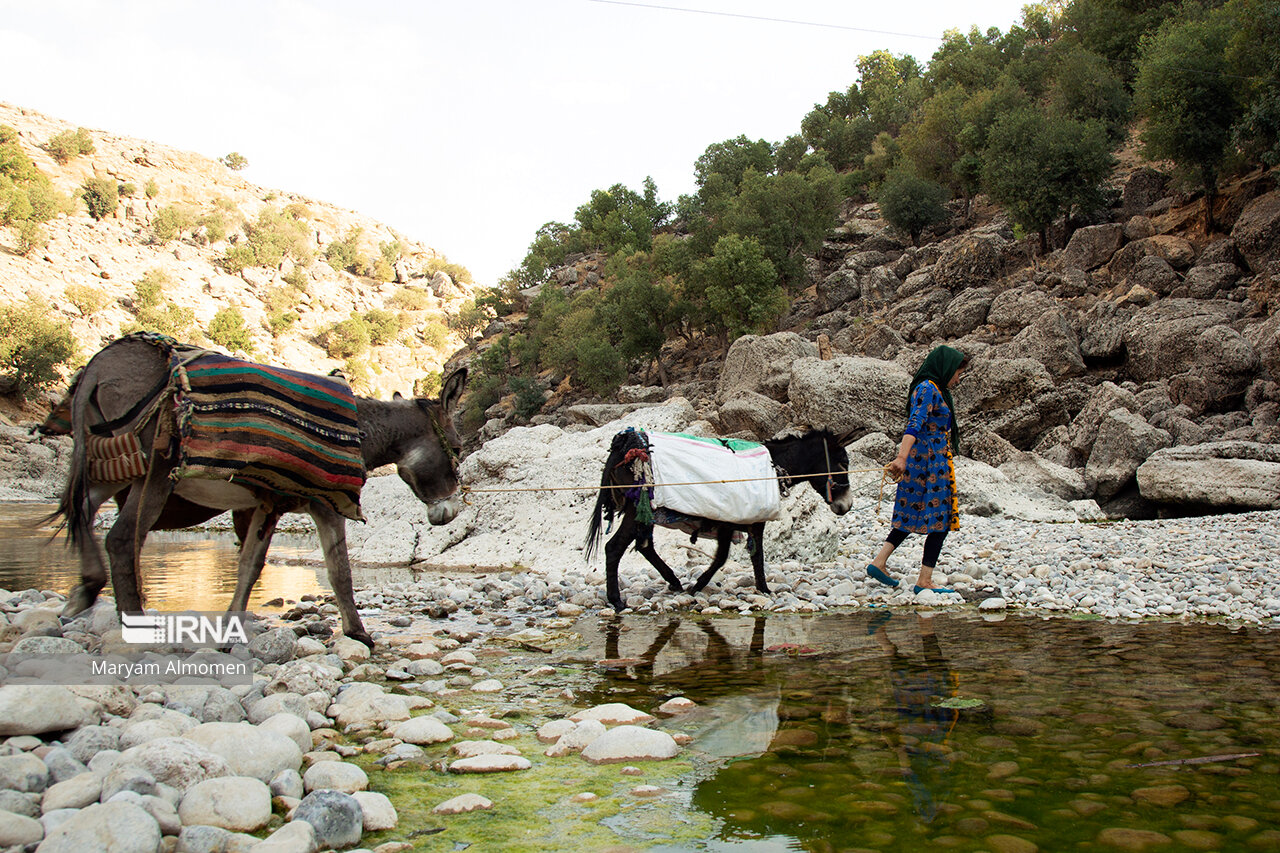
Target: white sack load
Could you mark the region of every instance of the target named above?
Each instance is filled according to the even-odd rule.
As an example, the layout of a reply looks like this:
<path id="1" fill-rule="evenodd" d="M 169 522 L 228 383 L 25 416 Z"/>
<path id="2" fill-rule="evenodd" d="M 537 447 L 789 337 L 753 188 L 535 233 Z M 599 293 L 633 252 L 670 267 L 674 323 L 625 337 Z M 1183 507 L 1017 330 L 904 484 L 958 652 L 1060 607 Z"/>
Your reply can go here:
<path id="1" fill-rule="evenodd" d="M 735 439 L 708 439 L 685 434 L 648 432 L 647 436 L 651 449 L 651 462 L 655 483 L 653 504 L 685 515 L 739 524 L 745 524 L 778 519 L 781 511 L 780 492 L 770 453 L 764 445 Z"/>

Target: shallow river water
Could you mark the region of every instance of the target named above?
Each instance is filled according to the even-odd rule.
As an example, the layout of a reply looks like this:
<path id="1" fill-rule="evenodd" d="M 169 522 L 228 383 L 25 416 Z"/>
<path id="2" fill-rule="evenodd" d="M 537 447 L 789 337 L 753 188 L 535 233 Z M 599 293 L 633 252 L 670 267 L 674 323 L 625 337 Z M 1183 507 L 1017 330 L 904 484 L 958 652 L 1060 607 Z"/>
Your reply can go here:
<path id="1" fill-rule="evenodd" d="M 1035 850 L 1280 850 L 1280 761 L 1276 723 L 1280 707 L 1280 645 L 1273 631 L 1206 624 L 1125 623 L 1011 614 L 986 620 L 970 609 L 928 616 L 908 610 L 863 609 L 843 613 L 705 617 L 693 615 L 580 620 L 553 656 L 514 651 L 504 656 L 512 675 L 549 662 L 558 672 L 549 682 L 510 691 L 506 700 L 527 734 L 517 744 L 536 764 L 529 777 L 477 780 L 499 808 L 446 825 L 423 813 L 457 783 L 416 770 L 390 771 L 383 777 L 403 820 L 387 839 L 409 835 L 422 850 L 488 849 L 485 840 L 519 838 L 528 843 L 501 849 L 599 849 L 602 837 L 615 849 L 750 851 L 956 850 L 1025 853 Z M 572 684 L 578 706 L 620 701 L 648 711 L 675 695 L 692 699 L 699 709 L 656 725 L 693 736 L 678 763 L 643 762 L 644 779 L 617 779 L 618 808 L 569 806 L 564 782 L 543 806 L 502 810 L 503 790 L 564 766 L 542 756 L 531 731 L 544 720 L 526 703 L 563 685 Z M 149 605 L 166 609 L 222 609 L 233 591 L 235 548 L 230 537 L 188 532 L 153 537 L 144 556 Z M 69 589 L 78 573 L 66 549 L 29 525 L 46 507 L 0 507 L 0 587 Z M 287 561 L 313 552 L 311 540 L 281 538 L 252 602 L 323 591 L 323 570 Z M 635 800 L 621 792 L 647 780 L 663 790 L 651 800 Z M 425 808 L 421 812 L 403 800 L 412 792 Z"/>

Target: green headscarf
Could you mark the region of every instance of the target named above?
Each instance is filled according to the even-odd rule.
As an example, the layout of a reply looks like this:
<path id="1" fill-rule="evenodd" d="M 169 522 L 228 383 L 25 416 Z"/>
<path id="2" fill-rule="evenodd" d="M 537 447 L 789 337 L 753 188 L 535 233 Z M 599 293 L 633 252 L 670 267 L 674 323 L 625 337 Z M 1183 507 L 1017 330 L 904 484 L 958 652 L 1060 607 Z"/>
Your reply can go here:
<path id="1" fill-rule="evenodd" d="M 967 357 L 957 349 L 945 345 L 934 348 L 928 355 L 921 366 L 913 376 L 907 396 L 907 411 L 909 416 L 911 405 L 911 398 L 918 385 L 925 381 L 933 381 L 940 390 L 945 401 L 951 412 L 951 440 L 953 449 L 958 450 L 958 428 L 955 416 L 955 406 L 947 386 Z"/>

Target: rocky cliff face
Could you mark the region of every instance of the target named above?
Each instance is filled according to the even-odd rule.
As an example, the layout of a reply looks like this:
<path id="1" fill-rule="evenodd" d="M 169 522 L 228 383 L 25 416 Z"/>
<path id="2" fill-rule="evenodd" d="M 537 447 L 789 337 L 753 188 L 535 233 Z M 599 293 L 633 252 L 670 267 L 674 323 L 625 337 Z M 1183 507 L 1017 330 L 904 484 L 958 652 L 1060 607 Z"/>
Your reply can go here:
<path id="1" fill-rule="evenodd" d="M 136 320 L 135 284 L 153 270 L 164 273 L 163 299 L 193 315 L 196 328 L 206 331 L 218 309 L 235 307 L 245 319 L 254 359 L 320 373 L 346 365 L 358 389 L 376 396 L 411 392 L 415 382 L 441 366 L 462 341 L 443 328 L 444 315 L 471 295 L 471 285 L 456 282 L 438 268 L 444 259 L 428 246 L 413 242 L 373 219 L 323 202 L 253 185 L 219 162 L 150 142 L 91 130 L 95 150 L 60 164 L 41 147 L 56 134 L 76 127 L 32 111 L 0 104 L 0 123 L 17 129 L 21 147 L 60 191 L 72 197 L 89 178 L 109 178 L 126 190 L 112 214 L 98 221 L 90 217 L 83 202 L 43 226 L 48 245 L 18 255 L 16 228 L 0 228 L 0 305 L 35 296 L 68 321 L 85 358 Z M 300 225 L 305 258 L 286 257 L 271 266 L 250 265 L 232 274 L 217 263 L 235 246 L 247 246 L 247 233 L 263 211 L 284 211 Z M 394 339 L 357 357 L 354 363 L 330 356 L 319 335 L 335 323 L 374 309 L 388 309 L 401 319 L 401 329 Z M 327 246 L 352 234 L 359 228 L 358 248 L 376 260 L 381 243 L 400 243 L 401 252 L 387 281 L 334 268 L 326 260 Z M 189 225 L 169 239 L 158 221 L 166 211 L 182 213 Z M 269 329 L 273 313 L 297 314 L 288 329 Z M 202 216 L 224 222 L 223 229 L 200 224 Z"/>

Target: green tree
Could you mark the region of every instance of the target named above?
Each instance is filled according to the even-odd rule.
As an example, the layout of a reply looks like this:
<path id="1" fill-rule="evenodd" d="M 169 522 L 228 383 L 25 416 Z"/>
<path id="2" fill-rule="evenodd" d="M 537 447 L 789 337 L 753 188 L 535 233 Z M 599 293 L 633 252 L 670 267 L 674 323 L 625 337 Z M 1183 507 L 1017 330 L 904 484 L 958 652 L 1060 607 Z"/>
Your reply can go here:
<path id="1" fill-rule="evenodd" d="M 1280 54 L 1280 6 L 1270 0 L 1229 0 L 1219 13 L 1232 19 L 1234 33 L 1227 49 L 1227 58 L 1237 77 L 1242 114 L 1233 131 L 1234 144 L 1253 162 L 1260 162 L 1270 167 L 1280 165 L 1280 79 L 1275 72 L 1276 59 Z"/>
<path id="2" fill-rule="evenodd" d="M 1126 136 L 1130 114 L 1130 98 L 1120 77 L 1114 73 L 1104 58 L 1084 49 L 1069 51 L 1061 61 L 1050 89 L 1049 97 L 1052 110 L 1058 114 L 1082 121 L 1095 119 L 1104 123 L 1111 144 L 1120 144 Z"/>
<path id="3" fill-rule="evenodd" d="M 233 151 L 218 160 L 228 168 L 237 171 L 244 169 L 249 165 L 248 159 L 243 155 L 238 152 Z"/>
<path id="4" fill-rule="evenodd" d="M 816 105 L 801 121 L 801 137 L 813 150 L 822 152 L 833 169 L 842 171 L 860 165 L 868 152 L 876 132 L 866 109 L 866 99 L 855 83 L 844 92 L 830 92 L 826 104 Z"/>
<path id="5" fill-rule="evenodd" d="M 208 329 L 209 339 L 233 353 L 238 351 L 252 355 L 254 348 L 252 338 L 246 325 L 245 319 L 237 307 L 231 306 L 219 309 L 211 320 Z"/>
<path id="6" fill-rule="evenodd" d="M 352 317 L 335 323 L 329 327 L 320 335 L 321 343 L 330 357 L 337 359 L 348 359 L 365 354 L 371 345 L 371 336 L 368 324 L 357 314 Z"/>
<path id="7" fill-rule="evenodd" d="M 946 219 L 948 214 L 943 204 L 948 198 L 946 187 L 907 172 L 891 172 L 882 185 L 877 200 L 882 215 L 891 225 L 910 233 L 913 245 L 917 245 L 922 231 L 931 226 Z"/>
<path id="8" fill-rule="evenodd" d="M 919 63 L 910 55 L 895 56 L 886 50 L 877 50 L 868 55 L 859 57 L 857 64 L 861 91 L 866 101 L 867 116 L 876 132 L 887 132 L 896 135 L 923 99 L 924 91 Z"/>
<path id="9" fill-rule="evenodd" d="M 61 380 L 60 368 L 69 364 L 75 355 L 76 350 L 69 323 L 63 319 L 55 319 L 56 315 L 46 303 L 34 298 L 29 298 L 24 302 L 0 307 L 0 365 L 15 374 L 17 395 L 22 399 L 32 392 Z"/>
<path id="10" fill-rule="evenodd" d="M 94 143 L 88 130 L 82 127 L 75 131 L 65 130 L 51 137 L 42 147 L 60 164 L 65 164 L 78 155 L 91 153 L 95 151 Z"/>
<path id="11" fill-rule="evenodd" d="M 1114 167 L 1104 128 L 1098 121 L 1080 122 L 1062 117 L 1048 116 L 1035 108 L 1023 107 L 1005 116 L 991 129 L 984 158 L 983 180 L 989 196 L 1008 210 L 1015 223 L 1039 235 L 1041 253 L 1047 252 L 1047 229 L 1057 217 L 1077 208 L 1091 212 L 1104 204 L 1102 186 Z"/>
<path id="12" fill-rule="evenodd" d="M 449 315 L 448 320 L 449 328 L 458 333 L 470 346 L 474 345 L 473 337 L 487 326 L 490 321 L 488 311 L 483 307 L 477 305 L 474 298 L 463 303 L 456 312 Z"/>
<path id="13" fill-rule="evenodd" d="M 606 307 L 611 327 L 616 330 L 619 354 L 628 361 L 643 360 L 655 364 L 662 386 L 668 385 L 668 375 L 661 357 L 662 348 L 668 339 L 672 337 L 684 319 L 685 310 L 670 279 L 656 280 L 653 271 L 646 268 L 630 269 L 606 294 Z"/>
<path id="14" fill-rule="evenodd" d="M 708 326 L 719 330 L 727 342 L 744 334 L 768 330 L 785 312 L 789 303 L 785 292 L 777 283 L 777 271 L 761 246 L 754 238 L 730 234 L 718 239 L 712 256 L 695 264 L 692 277 L 704 300 Z"/>
<path id="15" fill-rule="evenodd" d="M 1204 190 L 1204 219 L 1206 234 L 1214 231 L 1213 210 L 1219 172 L 1227 152 L 1232 127 L 1240 116 L 1236 82 L 1226 60 L 1226 50 L 1232 34 L 1230 17 L 1206 15 L 1189 5 L 1180 16 L 1167 20 L 1153 36 L 1143 39 L 1135 91 L 1136 110 L 1145 121 L 1141 135 L 1145 155 L 1152 159 L 1170 159 L 1181 169 L 1194 175 Z"/>
<path id="16" fill-rule="evenodd" d="M 579 207 L 575 214 L 584 242 L 591 248 L 601 250 L 607 253 L 648 250 L 655 229 L 664 223 L 671 213 L 671 206 L 658 199 L 656 185 L 650 177 L 644 180 L 643 194 L 637 193 L 618 183 L 608 189 L 593 191 L 589 202 Z"/>
<path id="17" fill-rule="evenodd" d="M 118 187 L 117 183 L 114 179 L 94 177 L 86 180 L 82 187 L 83 191 L 83 199 L 92 218 L 96 220 L 101 220 L 114 214 L 119 202 Z"/>

